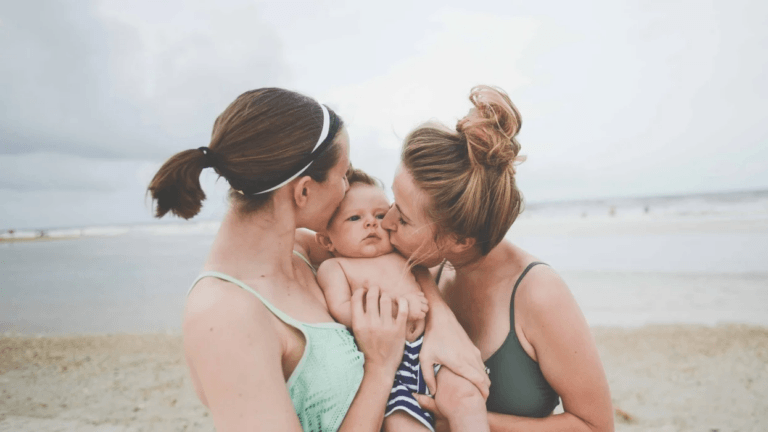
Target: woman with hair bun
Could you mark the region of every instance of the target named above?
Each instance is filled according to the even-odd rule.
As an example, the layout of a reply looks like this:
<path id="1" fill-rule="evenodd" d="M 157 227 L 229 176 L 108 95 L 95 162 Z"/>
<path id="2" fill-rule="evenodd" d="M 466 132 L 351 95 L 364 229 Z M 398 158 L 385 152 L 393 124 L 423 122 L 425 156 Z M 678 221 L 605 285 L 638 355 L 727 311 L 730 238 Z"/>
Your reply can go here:
<path id="1" fill-rule="evenodd" d="M 430 309 L 421 357 L 422 371 L 430 371 L 433 364 L 459 356 L 479 354 L 488 369 L 491 390 L 484 404 L 491 431 L 612 431 L 614 427 L 611 400 L 605 373 L 589 328 L 575 300 L 566 285 L 553 269 L 504 238 L 522 208 L 522 196 L 515 183 L 515 164 L 521 161 L 519 144 L 516 138 L 521 126 L 521 116 L 505 92 L 497 88 L 479 86 L 472 89 L 469 99 L 474 106 L 453 130 L 440 124 L 428 123 L 416 128 L 405 138 L 401 160 L 393 185 L 395 203 L 382 221 L 396 249 L 416 264 L 434 268 L 437 285 L 425 290 Z M 416 396 L 422 406 L 439 415 L 464 404 L 476 405 L 482 394 L 464 378 L 467 374 L 449 368 L 427 379 L 431 389 L 437 387 L 434 399 L 420 395 Z M 450 326 L 453 313 L 476 348 L 468 354 L 463 331 Z M 552 415 L 561 398 L 565 412 Z M 431 275 L 422 270 L 419 279 L 431 279 Z M 438 422 L 437 430 L 454 427 Z"/>
<path id="2" fill-rule="evenodd" d="M 197 214 L 205 197 L 198 180 L 203 169 L 212 168 L 229 183 L 231 206 L 223 220 L 201 274 L 189 291 L 183 322 L 185 356 L 198 397 L 210 409 L 217 431 L 379 431 L 396 370 L 402 358 L 406 331 L 407 301 L 380 296 L 376 287 L 356 291 L 352 298 L 354 339 L 344 326 L 333 321 L 318 284 L 308 251 L 297 236 L 297 228 L 324 229 L 349 187 L 345 174 L 350 166 L 348 137 L 340 118 L 330 109 L 305 96 L 282 89 L 266 88 L 243 93 L 217 118 L 209 146 L 183 151 L 170 158 L 160 169 L 149 186 L 159 218 L 169 212 L 188 219 Z"/>

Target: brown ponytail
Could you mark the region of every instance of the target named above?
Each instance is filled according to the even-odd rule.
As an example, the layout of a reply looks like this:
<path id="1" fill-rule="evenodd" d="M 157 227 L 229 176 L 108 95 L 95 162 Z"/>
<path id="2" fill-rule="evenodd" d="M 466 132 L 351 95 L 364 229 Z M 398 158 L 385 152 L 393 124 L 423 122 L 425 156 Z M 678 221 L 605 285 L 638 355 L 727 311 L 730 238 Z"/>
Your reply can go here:
<path id="1" fill-rule="evenodd" d="M 199 176 L 204 168 L 210 166 L 233 187 L 229 196 L 236 204 L 239 211 L 246 214 L 260 209 L 272 197 L 273 192 L 243 195 L 237 192 L 284 176 L 297 171 L 296 165 L 312 151 L 320 135 L 323 124 L 323 112 L 318 102 L 301 94 L 278 88 L 265 88 L 246 92 L 229 105 L 215 121 L 210 144 L 205 152 L 199 149 L 182 151 L 169 159 L 159 170 L 147 189 L 156 203 L 156 217 L 160 218 L 169 212 L 186 219 L 193 217 L 200 211 L 205 195 L 200 185 Z M 335 141 L 316 158 L 303 174 L 319 182 L 325 181 L 330 170 L 341 157 L 341 146 Z M 338 117 L 340 131 L 343 123 Z"/>
<path id="2" fill-rule="evenodd" d="M 176 215 L 188 219 L 199 213 L 202 203 L 206 196 L 201 187 L 199 179 L 201 173 L 205 166 L 205 155 L 199 150 L 186 150 L 178 153 L 165 162 L 153 179 L 148 188 L 153 198 L 157 202 L 155 217 L 160 218 L 170 211 Z"/>
<path id="3" fill-rule="evenodd" d="M 409 171 L 418 187 L 425 191 L 430 198 L 426 213 L 438 225 L 438 234 L 453 233 L 462 238 L 474 238 L 482 255 L 486 254 L 501 241 L 523 208 L 522 196 L 515 183 L 515 163 L 523 160 L 518 155 L 521 147 L 516 138 L 522 124 L 520 114 L 503 90 L 486 86 L 479 86 L 472 89 L 469 99 L 475 107 L 456 125 L 456 130 L 452 130 L 440 124 L 428 123 L 417 128 L 409 134 L 405 141 L 402 156 L 403 165 Z"/>

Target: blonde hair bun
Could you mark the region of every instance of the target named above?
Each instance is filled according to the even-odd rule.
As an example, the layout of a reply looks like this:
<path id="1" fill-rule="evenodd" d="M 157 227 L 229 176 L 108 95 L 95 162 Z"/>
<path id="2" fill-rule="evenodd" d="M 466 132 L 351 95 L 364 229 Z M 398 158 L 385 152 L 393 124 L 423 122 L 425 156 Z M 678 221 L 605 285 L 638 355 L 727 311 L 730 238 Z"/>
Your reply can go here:
<path id="1" fill-rule="evenodd" d="M 523 197 L 516 184 L 515 175 L 515 162 L 521 161 L 523 157 L 518 156 L 520 145 L 515 138 L 521 127 L 521 116 L 503 90 L 487 86 L 479 86 L 471 89 L 470 100 L 475 107 L 457 124 L 455 131 L 440 124 L 428 123 L 417 127 L 406 137 L 401 156 L 402 164 L 412 177 L 415 185 L 429 197 L 425 210 L 429 219 L 435 223 L 436 235 L 454 234 L 460 238 L 474 238 L 480 254 L 486 255 L 501 242 L 523 208 Z"/>
<path id="2" fill-rule="evenodd" d="M 458 121 L 456 131 L 463 136 L 466 141 L 469 159 L 473 166 L 478 166 L 500 168 L 511 165 L 514 172 L 514 162 L 521 162 L 525 158 L 518 155 L 521 147 L 515 137 L 521 128 L 522 120 L 518 110 L 511 101 L 508 95 L 502 89 L 484 85 L 472 88 L 469 99 L 474 106 L 466 116 Z"/>

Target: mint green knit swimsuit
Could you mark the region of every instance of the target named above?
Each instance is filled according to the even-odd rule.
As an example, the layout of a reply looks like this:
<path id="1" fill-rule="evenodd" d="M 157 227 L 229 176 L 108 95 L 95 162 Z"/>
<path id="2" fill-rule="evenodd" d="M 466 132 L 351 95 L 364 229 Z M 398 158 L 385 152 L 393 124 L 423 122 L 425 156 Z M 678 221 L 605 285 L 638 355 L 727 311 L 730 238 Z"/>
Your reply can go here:
<path id="1" fill-rule="evenodd" d="M 275 307 L 254 290 L 242 282 L 223 273 L 208 271 L 199 275 L 192 285 L 190 292 L 199 280 L 206 277 L 215 277 L 234 284 L 256 296 L 275 316 L 288 325 L 297 329 L 303 334 L 306 344 L 303 355 L 287 382 L 288 391 L 303 430 L 307 432 L 334 431 L 338 430 L 360 386 L 363 376 L 364 355 L 358 350 L 353 337 L 344 325 L 334 322 L 317 323 L 313 324 L 301 322 L 289 316 Z M 293 252 L 307 263 L 315 274 L 315 270 L 303 255 L 295 251 Z"/>

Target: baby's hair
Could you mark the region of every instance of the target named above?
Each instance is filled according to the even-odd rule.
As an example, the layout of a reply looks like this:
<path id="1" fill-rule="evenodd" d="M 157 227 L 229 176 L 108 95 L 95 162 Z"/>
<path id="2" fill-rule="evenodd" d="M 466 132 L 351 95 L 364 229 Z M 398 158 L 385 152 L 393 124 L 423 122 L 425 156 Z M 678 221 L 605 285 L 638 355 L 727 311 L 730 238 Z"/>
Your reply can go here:
<path id="1" fill-rule="evenodd" d="M 384 190 L 383 182 L 376 178 L 359 169 L 355 168 L 351 165 L 350 165 L 346 173 L 347 180 L 350 188 L 356 184 L 361 185 L 366 185 L 380 188 L 380 189 Z M 330 218 L 326 228 L 329 227 L 335 218 L 338 211 L 338 208 Z"/>
<path id="2" fill-rule="evenodd" d="M 383 183 L 378 179 L 368 174 L 362 170 L 354 167 L 350 166 L 346 174 L 348 182 L 350 187 L 355 184 L 363 184 L 378 187 L 384 189 Z"/>

